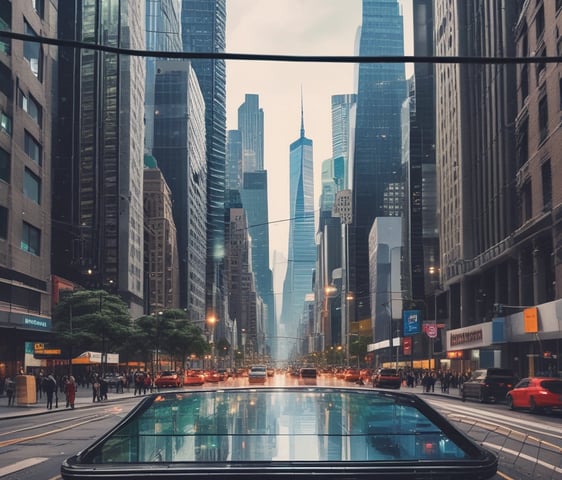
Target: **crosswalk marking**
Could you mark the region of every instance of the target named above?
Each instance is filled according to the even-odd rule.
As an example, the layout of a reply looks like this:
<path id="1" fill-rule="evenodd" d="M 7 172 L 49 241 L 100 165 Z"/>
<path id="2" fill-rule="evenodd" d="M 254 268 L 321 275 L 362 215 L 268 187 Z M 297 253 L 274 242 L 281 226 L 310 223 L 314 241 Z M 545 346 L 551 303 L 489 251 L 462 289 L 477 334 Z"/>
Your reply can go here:
<path id="1" fill-rule="evenodd" d="M 7 475 L 23 469 L 28 468 L 48 460 L 48 457 L 36 457 L 20 461 L 8 466 L 0 468 L 0 478 Z"/>

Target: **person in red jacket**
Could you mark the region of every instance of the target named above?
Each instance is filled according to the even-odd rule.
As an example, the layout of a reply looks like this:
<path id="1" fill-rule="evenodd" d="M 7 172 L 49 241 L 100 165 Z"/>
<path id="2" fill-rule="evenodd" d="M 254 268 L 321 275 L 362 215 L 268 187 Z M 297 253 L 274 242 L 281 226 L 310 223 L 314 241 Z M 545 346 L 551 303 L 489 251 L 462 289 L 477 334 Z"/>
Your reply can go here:
<path id="1" fill-rule="evenodd" d="M 70 408 L 74 409 L 77 386 L 74 376 L 70 376 L 68 380 L 65 385 L 66 403 L 67 409 L 70 405 Z"/>

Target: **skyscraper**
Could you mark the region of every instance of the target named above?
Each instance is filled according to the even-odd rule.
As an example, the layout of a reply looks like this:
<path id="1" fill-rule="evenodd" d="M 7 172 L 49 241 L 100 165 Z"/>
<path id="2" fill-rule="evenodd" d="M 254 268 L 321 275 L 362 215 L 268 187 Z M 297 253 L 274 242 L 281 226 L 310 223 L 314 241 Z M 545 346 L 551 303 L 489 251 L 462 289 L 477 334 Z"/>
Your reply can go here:
<path id="1" fill-rule="evenodd" d="M 143 58 L 107 52 L 61 47 L 59 51 L 59 88 L 57 149 L 53 162 L 54 184 L 59 186 L 53 193 L 53 269 L 66 278 L 91 287 L 102 287 L 119 294 L 129 304 L 133 318 L 143 313 L 143 198 L 142 194 L 144 155 L 143 148 L 144 126 L 143 120 L 144 104 L 145 63 Z M 141 50 L 145 48 L 144 21 L 144 3 L 133 0 L 85 2 L 78 0 L 66 2 L 58 11 L 59 39 L 95 43 L 108 46 Z"/>
<path id="2" fill-rule="evenodd" d="M 368 242 L 369 232 L 376 216 L 399 216 L 402 199 L 401 180 L 401 132 L 400 115 L 402 103 L 406 96 L 403 64 L 363 63 L 359 65 L 354 157 L 353 162 L 353 224 L 350 230 L 350 290 L 354 293 L 357 320 L 370 318 L 369 292 L 369 259 Z M 363 0 L 362 26 L 358 54 L 364 56 L 403 55 L 403 24 L 397 0 Z"/>
<path id="3" fill-rule="evenodd" d="M 225 183 L 226 191 L 231 190 L 240 190 L 242 182 L 241 168 L 242 160 L 242 142 L 240 130 L 229 130 L 227 133 L 227 152 L 225 168 Z"/>
<path id="4" fill-rule="evenodd" d="M 353 142 L 352 133 L 354 129 L 355 114 L 357 94 L 341 94 L 337 95 L 333 95 L 331 100 L 332 104 L 332 156 L 336 165 L 333 167 L 337 168 L 338 165 L 335 159 L 342 158 L 343 173 L 335 169 L 338 181 L 338 190 L 346 189 L 350 188 L 350 177 L 351 173 L 350 164 L 353 158 Z"/>
<path id="5" fill-rule="evenodd" d="M 186 309 L 191 320 L 201 328 L 205 326 L 206 225 L 207 205 L 207 166 L 205 152 L 205 108 L 202 94 L 194 71 L 188 62 L 158 61 L 155 88 L 154 154 L 173 195 L 172 211 L 177 230 L 178 248 L 180 263 L 180 306 Z"/>
<path id="6" fill-rule="evenodd" d="M 180 14 L 181 16 L 181 0 L 146 0 L 146 49 L 150 51 L 159 51 L 178 52 L 182 50 L 181 27 Z M 156 71 L 156 66 L 157 59 L 154 57 L 146 57 L 146 64 L 145 109 L 145 149 L 148 153 L 152 153 L 154 120 L 154 87 Z"/>
<path id="7" fill-rule="evenodd" d="M 294 332 L 298 331 L 303 314 L 306 295 L 312 291 L 312 281 L 316 260 L 313 173 L 313 141 L 305 137 L 304 120 L 304 114 L 301 106 L 301 122 L 300 137 L 290 145 L 290 218 L 288 252 L 288 264 L 283 289 L 283 303 L 281 320 L 284 325 L 286 332 Z"/>
<path id="8" fill-rule="evenodd" d="M 266 171 L 244 172 L 242 187 L 240 191 L 243 206 L 248 219 L 248 233 L 251 239 L 252 269 L 254 273 L 257 292 L 262 299 L 267 308 L 266 327 L 268 337 L 274 337 L 276 331 L 272 273 L 269 264 L 269 232 L 268 209 L 268 179 Z M 271 349 L 272 343 L 268 338 L 267 342 Z"/>
<path id="9" fill-rule="evenodd" d="M 224 256 L 225 214 L 225 170 L 226 148 L 226 73 L 224 60 L 206 59 L 196 59 L 191 63 L 197 75 L 205 103 L 205 117 L 207 152 L 207 195 L 208 220 L 207 233 L 207 273 L 206 277 L 207 311 L 220 319 L 222 312 L 224 294 L 222 276 Z M 187 52 L 225 52 L 226 19 L 226 0 L 203 1 L 199 0 L 182 0 L 182 14 L 181 12 L 183 50 Z"/>
<path id="10" fill-rule="evenodd" d="M 255 94 L 246 94 L 244 103 L 238 109 L 238 128 L 241 132 L 242 136 L 242 173 L 264 170 L 264 117 L 263 110 L 259 105 L 259 96 Z"/>

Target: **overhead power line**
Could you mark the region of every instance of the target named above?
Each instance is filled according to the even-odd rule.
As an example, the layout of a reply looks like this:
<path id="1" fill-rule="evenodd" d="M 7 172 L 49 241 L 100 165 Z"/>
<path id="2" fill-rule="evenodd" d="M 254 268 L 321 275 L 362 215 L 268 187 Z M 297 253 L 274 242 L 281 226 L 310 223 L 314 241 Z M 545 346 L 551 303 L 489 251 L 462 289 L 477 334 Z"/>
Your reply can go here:
<path id="1" fill-rule="evenodd" d="M 85 49 L 123 55 L 160 58 L 172 58 L 190 60 L 201 59 L 257 61 L 289 62 L 324 63 L 421 63 L 444 64 L 521 64 L 544 63 L 557 63 L 562 62 L 562 56 L 547 56 L 503 57 L 493 56 L 489 57 L 473 56 L 359 56 L 303 55 L 263 54 L 215 52 L 185 52 L 153 51 L 123 48 L 77 41 L 45 37 L 18 33 L 4 30 L 0 30 L 0 37 L 70 48 Z"/>

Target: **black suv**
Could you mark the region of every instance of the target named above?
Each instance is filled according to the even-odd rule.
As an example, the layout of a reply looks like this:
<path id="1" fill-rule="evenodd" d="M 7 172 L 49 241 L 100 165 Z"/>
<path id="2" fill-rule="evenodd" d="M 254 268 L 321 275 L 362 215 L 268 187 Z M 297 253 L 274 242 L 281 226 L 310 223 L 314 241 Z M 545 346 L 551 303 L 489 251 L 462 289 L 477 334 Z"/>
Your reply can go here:
<path id="1" fill-rule="evenodd" d="M 483 369 L 475 370 L 470 379 L 462 384 L 462 400 L 469 398 L 473 398 L 478 400 L 483 403 L 505 401 L 507 392 L 512 389 L 518 380 L 511 370 L 498 368 Z"/>

